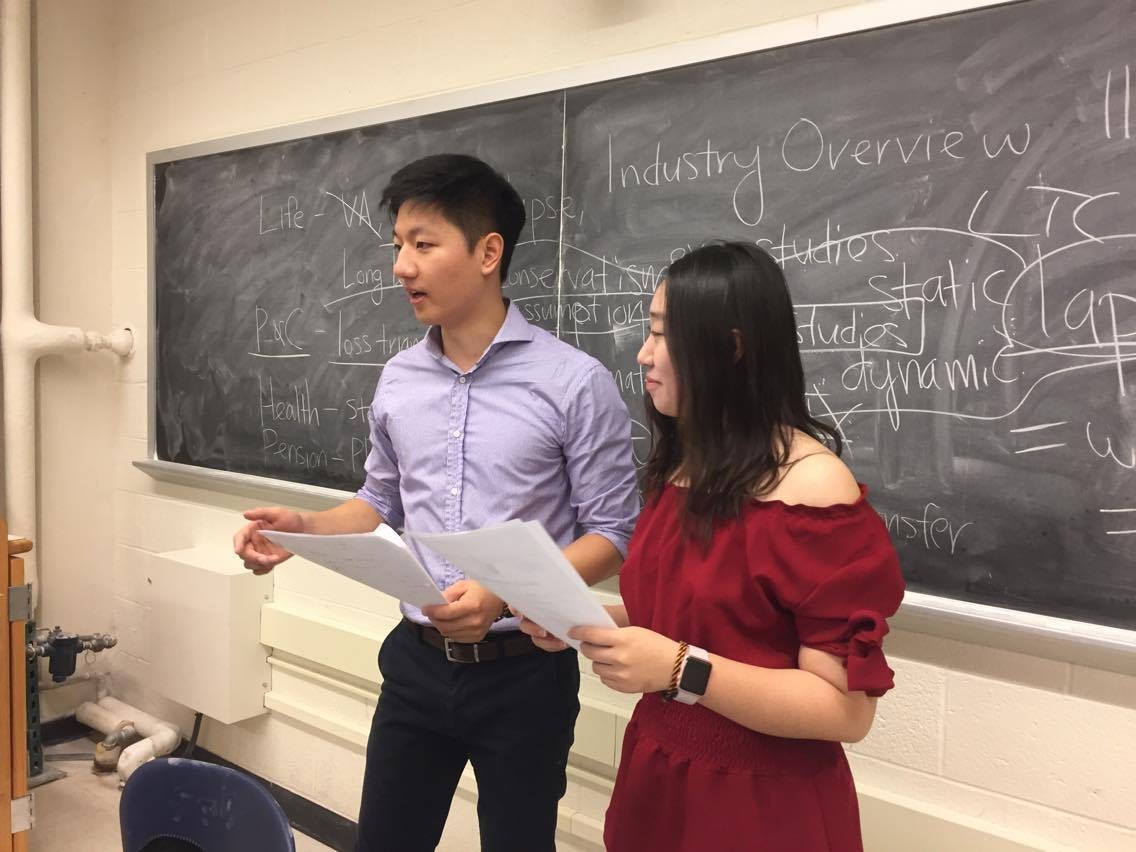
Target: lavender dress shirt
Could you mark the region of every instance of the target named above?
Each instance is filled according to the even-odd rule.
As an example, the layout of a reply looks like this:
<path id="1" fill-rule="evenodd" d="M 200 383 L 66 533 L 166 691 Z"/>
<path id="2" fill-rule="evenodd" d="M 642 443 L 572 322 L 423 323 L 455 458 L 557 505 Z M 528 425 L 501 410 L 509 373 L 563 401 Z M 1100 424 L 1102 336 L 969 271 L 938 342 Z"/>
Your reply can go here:
<path id="1" fill-rule="evenodd" d="M 357 496 L 373 506 L 391 526 L 422 532 L 462 532 L 514 519 L 539 521 L 561 547 L 590 532 L 607 538 L 624 554 L 640 508 L 632 453 L 630 419 L 611 374 L 600 362 L 530 323 L 510 303 L 502 328 L 476 364 L 464 374 L 440 349 L 440 329 L 432 327 L 422 341 L 392 358 L 384 368 L 371 405 L 371 448 L 365 465 L 366 479 Z M 442 589 L 464 577 L 447 561 L 412 543 L 416 555 Z M 403 602 L 402 613 L 418 623 L 429 623 L 419 609 Z M 516 629 L 515 619 L 495 623 L 493 630 Z"/>

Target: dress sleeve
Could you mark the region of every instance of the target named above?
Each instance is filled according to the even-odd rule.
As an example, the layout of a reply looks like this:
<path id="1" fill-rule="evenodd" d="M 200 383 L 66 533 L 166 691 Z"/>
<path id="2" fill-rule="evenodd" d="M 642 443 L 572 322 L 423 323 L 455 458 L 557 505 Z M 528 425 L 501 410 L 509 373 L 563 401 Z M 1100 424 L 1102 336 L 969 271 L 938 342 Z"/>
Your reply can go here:
<path id="1" fill-rule="evenodd" d="M 879 697 L 894 686 L 892 669 L 888 666 L 881 645 L 888 628 L 886 619 L 895 613 L 903 596 L 904 583 L 895 551 L 882 521 L 863 496 L 856 504 L 827 507 L 784 506 L 784 524 L 772 533 L 771 550 L 780 564 L 778 575 L 782 601 L 792 613 L 800 643 L 846 659 L 848 689 Z"/>

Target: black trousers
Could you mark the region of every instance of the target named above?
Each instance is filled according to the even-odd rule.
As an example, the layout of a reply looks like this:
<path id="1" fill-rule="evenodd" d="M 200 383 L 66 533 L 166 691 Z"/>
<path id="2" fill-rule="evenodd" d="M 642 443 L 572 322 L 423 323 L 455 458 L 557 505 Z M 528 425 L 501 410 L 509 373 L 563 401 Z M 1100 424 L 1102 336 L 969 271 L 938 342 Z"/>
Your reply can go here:
<path id="1" fill-rule="evenodd" d="M 579 669 L 575 652 L 536 653 L 475 664 L 450 663 L 441 651 L 420 641 L 414 628 L 404 620 L 388 635 L 378 655 L 383 682 L 369 738 L 358 827 L 358 852 L 426 852 L 434 850 L 441 836 L 459 778 L 467 761 L 472 763 L 478 786 L 478 812 L 482 852 L 554 852 L 557 806 L 566 789 L 566 765 L 578 710 Z"/>

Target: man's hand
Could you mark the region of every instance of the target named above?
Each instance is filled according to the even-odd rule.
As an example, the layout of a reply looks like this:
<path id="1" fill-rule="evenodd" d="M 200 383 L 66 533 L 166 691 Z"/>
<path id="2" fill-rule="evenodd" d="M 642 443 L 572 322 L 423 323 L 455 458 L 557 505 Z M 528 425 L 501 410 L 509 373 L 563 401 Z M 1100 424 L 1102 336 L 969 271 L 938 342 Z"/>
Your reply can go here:
<path id="1" fill-rule="evenodd" d="M 249 522 L 241 527 L 234 536 L 233 542 L 234 552 L 243 560 L 245 567 L 257 575 L 268 573 L 278 564 L 289 558 L 293 554 L 265 538 L 259 533 L 263 530 L 269 530 L 285 532 L 303 532 L 304 526 L 301 514 L 292 510 L 276 507 L 274 508 L 258 508 L 245 512 L 244 516 Z"/>
<path id="2" fill-rule="evenodd" d="M 454 641 L 468 643 L 481 641 L 486 636 L 490 627 L 502 613 L 504 604 L 502 600 L 476 581 L 464 579 L 443 590 L 443 595 L 449 603 L 424 607 L 423 612 L 442 635 Z"/>
<path id="3" fill-rule="evenodd" d="M 553 636 L 545 629 L 518 612 L 513 612 L 521 618 L 519 626 L 520 630 L 531 637 L 534 645 L 542 650 L 551 653 L 563 651 L 569 647 L 565 642 Z"/>
<path id="4" fill-rule="evenodd" d="M 617 691 L 627 693 L 642 693 L 662 691 L 669 687 L 679 643 L 660 634 L 640 627 L 609 628 L 577 627 L 570 631 L 570 638 L 582 640 L 580 652 L 593 662 L 593 671 L 605 685 Z"/>

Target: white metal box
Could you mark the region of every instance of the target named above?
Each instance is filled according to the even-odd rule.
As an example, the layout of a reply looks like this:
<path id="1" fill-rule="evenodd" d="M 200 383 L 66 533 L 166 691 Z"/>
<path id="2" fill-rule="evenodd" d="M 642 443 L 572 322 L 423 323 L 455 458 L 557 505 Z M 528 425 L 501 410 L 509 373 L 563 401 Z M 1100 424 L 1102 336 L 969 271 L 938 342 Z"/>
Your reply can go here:
<path id="1" fill-rule="evenodd" d="M 271 679 L 267 658 L 271 650 L 259 642 L 262 605 L 272 600 L 273 582 L 271 574 L 254 576 L 231 554 L 214 548 L 193 548 L 150 555 L 146 579 L 151 583 L 150 651 L 152 688 L 161 694 L 223 723 L 234 723 L 266 712 L 263 700 Z"/>

